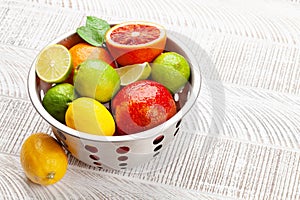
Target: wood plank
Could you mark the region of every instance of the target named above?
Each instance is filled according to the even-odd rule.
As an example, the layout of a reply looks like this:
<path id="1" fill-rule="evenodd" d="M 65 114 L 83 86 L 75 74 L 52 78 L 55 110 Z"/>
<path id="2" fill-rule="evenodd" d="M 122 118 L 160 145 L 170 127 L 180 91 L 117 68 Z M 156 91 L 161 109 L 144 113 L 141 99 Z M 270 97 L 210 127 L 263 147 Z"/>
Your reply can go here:
<path id="1" fill-rule="evenodd" d="M 32 63 L 38 52 L 34 50 L 26 49 L 17 47 L 13 47 L 9 45 L 0 45 L 0 56 L 1 54 L 0 63 L 0 95 L 8 96 L 16 98 L 24 99 L 28 100 L 29 98 L 27 92 L 27 81 L 28 73 Z"/>
<path id="2" fill-rule="evenodd" d="M 19 158 L 14 156 L 10 156 L 0 153 L 0 187 L 1 191 L 0 196 L 1 199 L 147 199 L 192 199 L 206 199 L 204 200 L 223 199 L 220 196 L 207 193 L 201 193 L 190 190 L 186 190 L 176 187 L 172 187 L 162 184 L 158 184 L 133 178 L 124 177 L 117 175 L 110 174 L 105 172 L 85 170 L 77 167 L 71 166 L 68 169 L 67 173 L 62 180 L 55 184 L 46 187 L 42 187 L 31 182 L 25 177 L 20 165 Z"/>

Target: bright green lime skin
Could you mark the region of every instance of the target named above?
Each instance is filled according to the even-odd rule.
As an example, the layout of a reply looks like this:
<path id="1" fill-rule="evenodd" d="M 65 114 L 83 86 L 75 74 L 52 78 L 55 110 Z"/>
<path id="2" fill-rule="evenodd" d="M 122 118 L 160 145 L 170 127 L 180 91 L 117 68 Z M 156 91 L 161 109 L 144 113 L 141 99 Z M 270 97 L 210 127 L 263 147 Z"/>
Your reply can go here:
<path id="1" fill-rule="evenodd" d="M 160 55 L 153 61 L 152 66 L 152 70 L 151 75 L 153 80 L 158 82 L 162 84 L 172 92 L 173 94 L 177 92 L 186 84 L 189 79 L 190 75 L 190 68 L 189 64 L 185 58 L 181 55 L 175 52 L 167 52 Z"/>
<path id="2" fill-rule="evenodd" d="M 114 68 L 105 62 L 100 60 L 92 59 L 91 60 L 87 60 L 79 65 L 79 69 L 76 74 L 76 77 L 74 81 L 74 86 L 77 93 L 81 96 L 93 98 L 97 100 L 102 103 L 107 102 L 115 95 L 120 88 L 120 78 L 118 74 Z"/>
<path id="3" fill-rule="evenodd" d="M 46 93 L 42 101 L 42 104 L 48 113 L 56 119 L 62 123 L 65 123 L 65 114 L 68 107 L 68 104 L 74 100 L 74 86 L 68 83 L 63 83 L 55 86 L 49 89 Z"/>

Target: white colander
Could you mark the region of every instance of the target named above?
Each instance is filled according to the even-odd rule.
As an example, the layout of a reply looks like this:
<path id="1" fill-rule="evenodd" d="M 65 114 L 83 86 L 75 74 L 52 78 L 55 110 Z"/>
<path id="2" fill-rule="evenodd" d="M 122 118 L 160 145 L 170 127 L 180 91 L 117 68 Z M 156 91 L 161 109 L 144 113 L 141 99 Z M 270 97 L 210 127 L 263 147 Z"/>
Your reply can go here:
<path id="1" fill-rule="evenodd" d="M 160 153 L 171 141 L 175 139 L 180 127 L 181 120 L 194 104 L 200 92 L 201 79 L 199 67 L 193 55 L 188 48 L 172 35 L 168 34 L 166 50 L 170 51 L 174 51 L 184 56 L 190 64 L 191 70 L 191 77 L 187 86 L 182 92 L 175 94 L 175 102 L 181 107 L 177 114 L 163 124 L 148 130 L 131 135 L 119 136 L 98 136 L 80 132 L 70 128 L 56 120 L 46 111 L 42 105 L 41 100 L 43 96 L 49 88 L 49 84 L 45 83 L 38 78 L 35 72 L 35 60 L 33 63 L 30 70 L 28 78 L 28 90 L 31 101 L 37 111 L 51 126 L 54 134 L 60 142 L 74 157 L 87 164 L 97 167 L 110 168 L 118 170 L 132 168 L 149 161 Z M 51 44 L 60 43 L 69 48 L 83 40 L 75 33 L 73 32 L 64 35 L 51 42 Z"/>

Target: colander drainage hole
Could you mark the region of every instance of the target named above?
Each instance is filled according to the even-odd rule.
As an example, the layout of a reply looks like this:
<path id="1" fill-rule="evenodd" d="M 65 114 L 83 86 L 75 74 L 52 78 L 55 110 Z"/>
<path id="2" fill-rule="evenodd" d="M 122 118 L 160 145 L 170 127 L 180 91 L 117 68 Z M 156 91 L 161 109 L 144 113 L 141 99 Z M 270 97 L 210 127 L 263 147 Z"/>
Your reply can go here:
<path id="1" fill-rule="evenodd" d="M 154 150 L 154 152 L 156 152 L 162 148 L 162 145 L 161 144 L 157 146 Z"/>
<path id="2" fill-rule="evenodd" d="M 116 152 L 120 154 L 124 154 L 130 151 L 130 148 L 126 146 L 122 146 L 118 148 L 117 147 Z"/>
<path id="3" fill-rule="evenodd" d="M 56 131 L 60 139 L 64 140 L 65 141 L 66 140 L 66 136 L 59 130 Z"/>
<path id="4" fill-rule="evenodd" d="M 99 162 L 94 162 L 92 163 L 98 166 L 99 167 L 103 165 Z"/>
<path id="5" fill-rule="evenodd" d="M 89 155 L 90 158 L 94 160 L 99 160 L 100 159 L 99 156 L 95 155 Z"/>
<path id="6" fill-rule="evenodd" d="M 160 143 L 164 138 L 164 135 L 161 135 L 157 137 L 153 140 L 153 144 L 156 145 Z"/>
<path id="7" fill-rule="evenodd" d="M 120 163 L 119 166 L 122 167 L 127 166 L 127 163 Z"/>
<path id="8" fill-rule="evenodd" d="M 155 157 L 158 155 L 159 155 L 160 152 L 157 152 L 152 156 Z"/>
<path id="9" fill-rule="evenodd" d="M 177 128 L 174 134 L 175 137 L 179 131 L 179 128 Z"/>
<path id="10" fill-rule="evenodd" d="M 65 143 L 66 139 L 65 135 L 60 131 L 56 129 L 56 131 L 53 127 L 52 131 L 53 129 L 53 132 L 57 139 L 60 144 L 61 142 L 61 146 L 62 144 L 68 151 L 68 145 Z"/>
<path id="11" fill-rule="evenodd" d="M 120 161 L 124 161 L 128 160 L 128 157 L 126 156 L 119 156 L 118 159 Z"/>
<path id="12" fill-rule="evenodd" d="M 181 119 L 177 122 L 176 127 L 177 129 L 179 127 L 181 123 Z"/>
<path id="13" fill-rule="evenodd" d="M 85 145 L 85 149 L 90 152 L 93 153 L 97 153 L 98 151 L 97 147 L 89 145 Z"/>

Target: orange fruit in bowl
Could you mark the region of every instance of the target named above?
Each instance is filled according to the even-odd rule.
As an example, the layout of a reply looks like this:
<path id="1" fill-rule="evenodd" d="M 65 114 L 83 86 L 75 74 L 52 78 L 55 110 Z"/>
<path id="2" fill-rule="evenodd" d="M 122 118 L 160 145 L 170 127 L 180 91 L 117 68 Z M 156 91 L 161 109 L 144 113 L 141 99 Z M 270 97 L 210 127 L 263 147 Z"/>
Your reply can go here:
<path id="1" fill-rule="evenodd" d="M 69 49 L 72 59 L 74 69 L 75 68 L 80 64 L 88 59 L 98 59 L 103 61 L 109 64 L 113 67 L 115 67 L 114 60 L 106 49 L 102 47 L 98 47 L 91 45 L 87 43 L 78 43 Z"/>
<path id="2" fill-rule="evenodd" d="M 150 22 L 135 21 L 125 22 L 116 25 L 109 29 L 106 34 L 105 37 L 107 47 L 111 54 L 117 62 L 119 64 L 123 66 L 126 65 L 130 65 L 139 63 L 150 62 L 160 54 L 164 51 L 167 37 L 165 28 L 163 26 Z"/>
<path id="3" fill-rule="evenodd" d="M 33 182 L 42 185 L 48 185 L 53 184 L 62 179 L 65 174 L 67 170 L 68 162 L 65 152 L 58 142 L 54 138 L 49 135 L 45 133 L 36 133 L 29 136 L 22 145 L 20 156 L 20 160 L 21 164 L 26 176 Z"/>
<path id="4" fill-rule="evenodd" d="M 66 82 L 73 84 L 73 78 L 75 70 L 76 69 L 78 65 L 82 63 L 88 59 L 98 59 L 103 61 L 107 63 L 113 67 L 114 68 L 116 67 L 115 63 L 112 57 L 108 51 L 105 48 L 101 47 L 97 47 L 84 42 L 75 45 L 69 49 L 72 58 L 73 68 Z"/>

